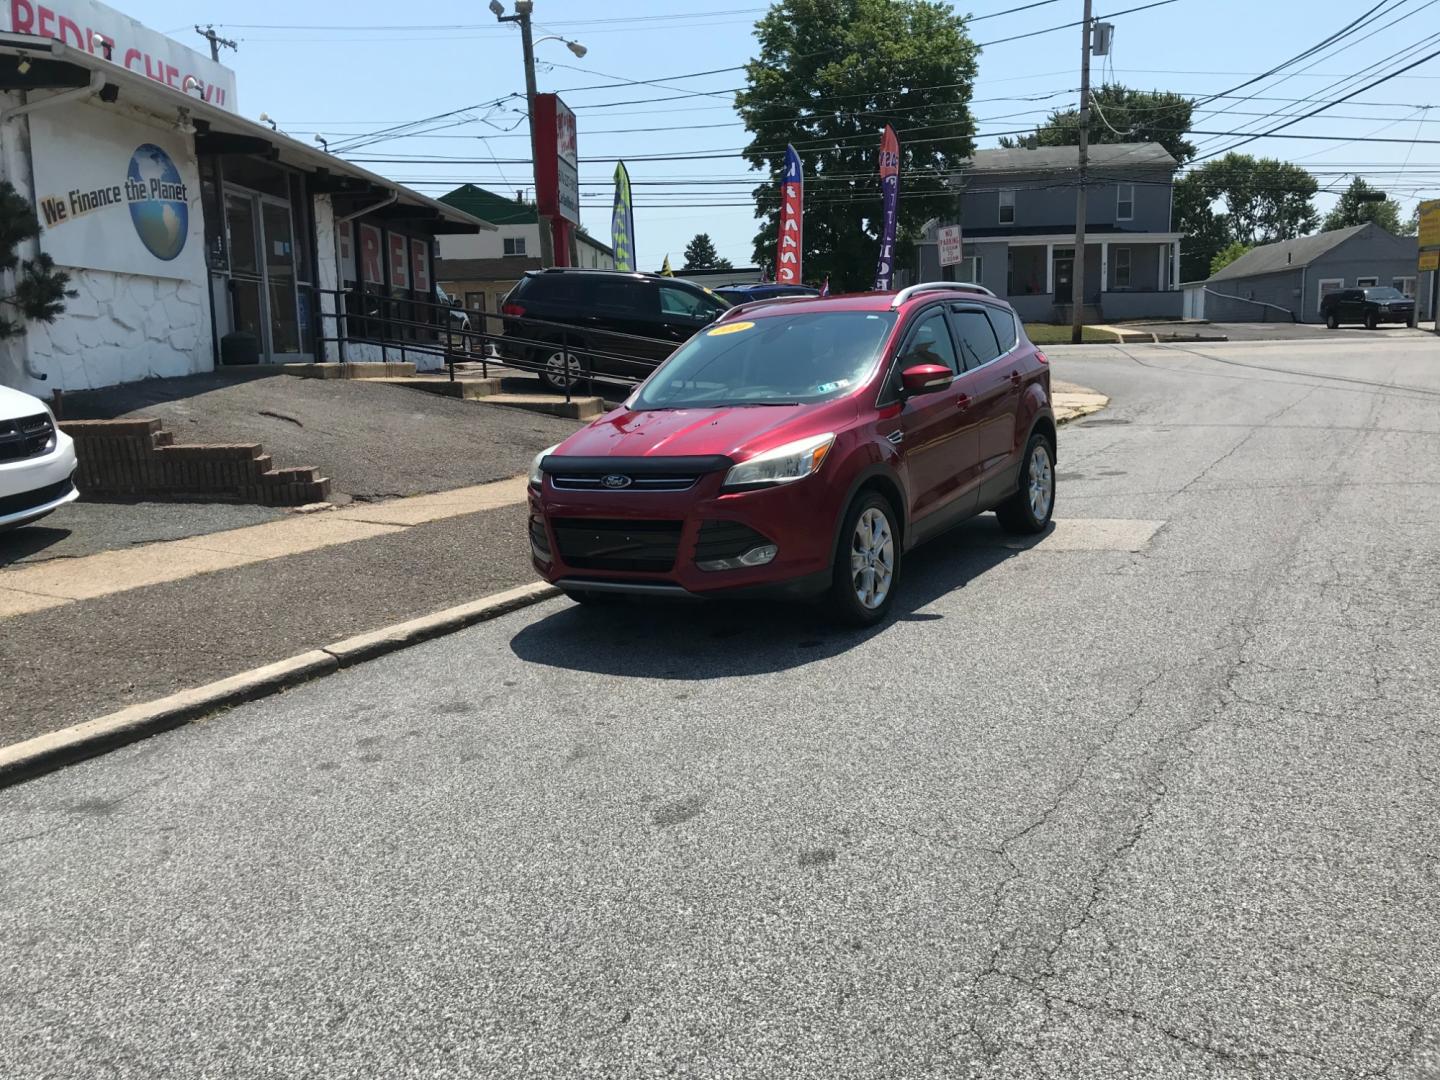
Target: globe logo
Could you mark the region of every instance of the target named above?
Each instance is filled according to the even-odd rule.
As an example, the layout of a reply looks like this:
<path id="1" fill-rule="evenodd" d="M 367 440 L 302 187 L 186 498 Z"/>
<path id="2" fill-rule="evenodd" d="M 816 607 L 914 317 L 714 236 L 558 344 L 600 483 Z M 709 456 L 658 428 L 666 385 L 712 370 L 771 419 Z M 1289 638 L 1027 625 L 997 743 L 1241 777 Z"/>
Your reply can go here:
<path id="1" fill-rule="evenodd" d="M 188 235 L 188 205 L 184 183 L 175 164 L 165 150 L 153 144 L 142 144 L 135 151 L 128 167 L 126 189 L 131 218 L 140 240 L 155 257 L 167 261 L 175 259 L 183 249 Z"/>

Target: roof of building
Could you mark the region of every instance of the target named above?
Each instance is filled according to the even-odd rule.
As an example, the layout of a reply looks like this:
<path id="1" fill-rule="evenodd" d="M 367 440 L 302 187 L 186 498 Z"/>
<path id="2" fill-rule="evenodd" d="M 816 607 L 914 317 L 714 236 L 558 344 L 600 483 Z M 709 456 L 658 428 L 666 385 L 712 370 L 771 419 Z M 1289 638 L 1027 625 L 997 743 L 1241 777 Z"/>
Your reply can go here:
<path id="1" fill-rule="evenodd" d="M 473 184 L 468 183 L 439 197 L 440 201 L 481 219 L 489 221 L 499 226 L 538 224 L 538 213 L 535 205 L 497 194 Z"/>
<path id="2" fill-rule="evenodd" d="M 105 83 L 120 89 L 119 106 L 139 105 L 191 121 L 196 129 L 197 147 L 204 139 L 216 144 L 226 139 L 256 147 L 268 147 L 280 161 L 342 182 L 327 190 L 373 202 L 375 192 L 392 192 L 395 206 L 386 209 L 427 221 L 431 232 L 476 232 L 495 228 L 489 221 L 426 196 L 315 146 L 175 89 L 158 81 L 51 38 L 0 32 L 0 52 L 27 57 L 48 57 L 46 70 L 56 72 L 76 68 L 99 74 Z"/>
<path id="3" fill-rule="evenodd" d="M 1214 281 L 1255 276 L 1301 268 L 1308 265 L 1348 240 L 1369 228 L 1380 228 L 1370 223 L 1315 234 L 1255 247 L 1214 274 L 1207 280 Z"/>
<path id="4" fill-rule="evenodd" d="M 439 282 L 476 282 L 517 280 L 529 271 L 540 269 L 543 261 L 537 256 L 517 256 L 513 255 L 478 259 L 453 259 L 437 258 L 435 262 L 435 276 Z"/>
<path id="5" fill-rule="evenodd" d="M 975 151 L 964 165 L 968 172 L 1025 172 L 1050 169 L 1079 168 L 1078 145 L 1026 148 L 995 148 Z M 1151 142 L 1133 143 L 1096 143 L 1088 147 L 1089 166 L 1093 169 L 1141 166 L 1160 166 L 1173 169 L 1179 164 L 1160 144 Z"/>

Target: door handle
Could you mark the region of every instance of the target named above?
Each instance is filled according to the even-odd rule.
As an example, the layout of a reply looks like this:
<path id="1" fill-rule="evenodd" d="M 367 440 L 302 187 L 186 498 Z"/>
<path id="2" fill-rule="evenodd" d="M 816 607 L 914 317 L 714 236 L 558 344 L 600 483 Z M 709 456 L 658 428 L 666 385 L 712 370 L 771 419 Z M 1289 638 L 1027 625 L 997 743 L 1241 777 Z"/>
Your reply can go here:
<path id="1" fill-rule="evenodd" d="M 965 394 L 959 394 L 956 400 L 957 408 L 962 411 L 968 410 L 972 402 L 970 396 Z"/>
<path id="2" fill-rule="evenodd" d="M 1010 383 L 1014 388 L 1019 389 L 1022 384 L 1022 378 L 1018 370 L 1015 370 L 1010 373 Z"/>

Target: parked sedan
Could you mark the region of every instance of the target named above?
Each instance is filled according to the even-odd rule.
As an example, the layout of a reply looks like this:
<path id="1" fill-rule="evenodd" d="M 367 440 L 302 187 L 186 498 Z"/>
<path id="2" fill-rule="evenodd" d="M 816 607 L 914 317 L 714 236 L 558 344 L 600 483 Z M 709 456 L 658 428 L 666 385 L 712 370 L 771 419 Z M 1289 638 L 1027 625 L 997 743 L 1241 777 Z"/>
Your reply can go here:
<path id="1" fill-rule="evenodd" d="M 1413 327 L 1416 323 L 1416 302 L 1393 287 L 1366 287 L 1338 290 L 1327 294 L 1322 300 L 1320 312 L 1328 327 L 1333 330 L 1346 323 L 1361 324 L 1370 329 L 1375 329 L 1380 323 L 1401 323 Z"/>
<path id="2" fill-rule="evenodd" d="M 79 497 L 73 482 L 76 458 L 72 439 L 60 431 L 49 408 L 39 399 L 12 389 L 0 387 L 0 531 L 33 522 Z"/>
<path id="3" fill-rule="evenodd" d="M 1003 527 L 1021 534 L 1043 531 L 1049 523 L 1054 503 L 1056 443 L 1048 364 L 1007 304 L 979 286 L 937 282 L 890 293 L 767 301 L 727 312 L 684 344 L 621 406 L 537 457 L 530 473 L 529 536 L 538 573 L 582 603 L 616 594 L 826 596 L 840 620 L 864 626 L 882 619 L 894 602 L 905 551 L 978 513 L 994 509 Z"/>

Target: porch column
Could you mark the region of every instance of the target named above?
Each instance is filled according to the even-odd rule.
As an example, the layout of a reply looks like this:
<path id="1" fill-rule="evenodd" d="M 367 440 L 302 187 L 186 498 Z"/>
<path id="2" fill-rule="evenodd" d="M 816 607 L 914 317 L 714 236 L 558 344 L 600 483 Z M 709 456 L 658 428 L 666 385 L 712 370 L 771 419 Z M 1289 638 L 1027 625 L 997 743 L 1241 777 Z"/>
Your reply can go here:
<path id="1" fill-rule="evenodd" d="M 1160 247 L 1157 259 L 1157 290 L 1162 292 L 1166 290 L 1167 267 L 1172 251 L 1171 246 L 1167 244 Z"/>
<path id="2" fill-rule="evenodd" d="M 1054 276 L 1054 243 L 1046 244 L 1046 285 L 1045 290 L 1046 294 L 1053 296 L 1055 291 Z"/>
<path id="3" fill-rule="evenodd" d="M 1109 241 L 1102 241 L 1100 246 L 1101 250 L 1100 267 L 1100 288 L 1099 290 L 1102 294 L 1108 291 L 1108 263 Z"/>
<path id="4" fill-rule="evenodd" d="M 1181 275 L 1181 241 L 1178 239 L 1174 241 L 1172 271 L 1170 285 L 1171 289 L 1178 288 L 1180 284 L 1179 279 Z"/>

